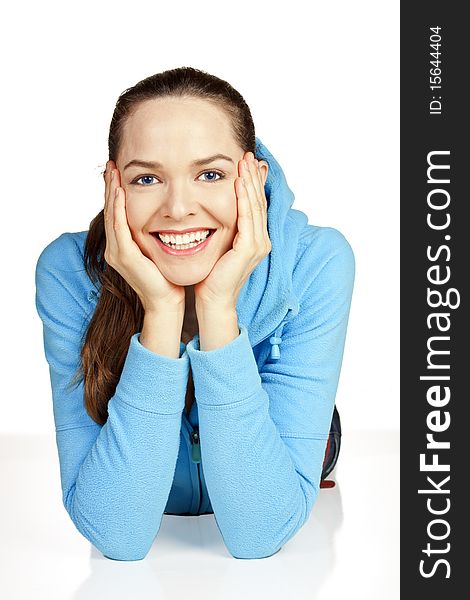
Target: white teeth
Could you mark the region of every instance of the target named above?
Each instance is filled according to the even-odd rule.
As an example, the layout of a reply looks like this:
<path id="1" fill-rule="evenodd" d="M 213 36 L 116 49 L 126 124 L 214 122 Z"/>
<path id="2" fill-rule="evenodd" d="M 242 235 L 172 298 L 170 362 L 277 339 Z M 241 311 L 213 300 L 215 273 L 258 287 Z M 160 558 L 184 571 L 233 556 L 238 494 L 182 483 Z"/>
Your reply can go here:
<path id="1" fill-rule="evenodd" d="M 168 234 L 163 234 L 157 233 L 162 242 L 167 244 L 178 245 L 176 246 L 189 244 L 195 241 L 200 241 L 207 238 L 209 234 L 210 230 L 202 230 L 204 231 L 192 232 L 189 234 L 180 235 Z"/>

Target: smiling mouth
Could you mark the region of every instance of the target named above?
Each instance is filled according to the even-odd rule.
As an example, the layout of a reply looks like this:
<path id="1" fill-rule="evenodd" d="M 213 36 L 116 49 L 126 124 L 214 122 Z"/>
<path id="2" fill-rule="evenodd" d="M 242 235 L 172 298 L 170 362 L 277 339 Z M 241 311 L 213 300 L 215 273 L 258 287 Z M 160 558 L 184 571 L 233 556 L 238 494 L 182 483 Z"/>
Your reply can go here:
<path id="1" fill-rule="evenodd" d="M 209 229 L 209 233 L 206 237 L 199 240 L 195 239 L 194 241 L 183 244 L 178 244 L 170 242 L 166 242 L 160 237 L 159 232 L 151 232 L 151 235 L 156 238 L 159 242 L 172 249 L 179 250 L 183 250 L 199 246 L 211 237 L 216 230 L 217 229 Z"/>

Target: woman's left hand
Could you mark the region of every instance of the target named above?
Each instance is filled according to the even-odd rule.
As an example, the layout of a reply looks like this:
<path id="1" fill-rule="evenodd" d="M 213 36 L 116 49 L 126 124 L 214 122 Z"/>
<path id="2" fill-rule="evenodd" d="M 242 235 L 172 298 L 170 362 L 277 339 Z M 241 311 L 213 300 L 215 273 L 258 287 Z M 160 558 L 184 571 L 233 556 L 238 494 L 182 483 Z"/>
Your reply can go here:
<path id="1" fill-rule="evenodd" d="M 264 184 L 258 163 L 252 152 L 247 152 L 239 162 L 238 167 L 240 176 L 235 179 L 235 190 L 237 199 L 238 215 L 237 225 L 238 229 L 233 241 L 233 247 L 221 257 L 214 266 L 209 275 L 202 281 L 194 285 L 195 301 L 197 305 L 207 307 L 215 306 L 219 307 L 236 308 L 238 296 L 246 280 L 254 269 L 270 252 L 272 247 L 267 228 L 267 202 L 264 189 Z"/>

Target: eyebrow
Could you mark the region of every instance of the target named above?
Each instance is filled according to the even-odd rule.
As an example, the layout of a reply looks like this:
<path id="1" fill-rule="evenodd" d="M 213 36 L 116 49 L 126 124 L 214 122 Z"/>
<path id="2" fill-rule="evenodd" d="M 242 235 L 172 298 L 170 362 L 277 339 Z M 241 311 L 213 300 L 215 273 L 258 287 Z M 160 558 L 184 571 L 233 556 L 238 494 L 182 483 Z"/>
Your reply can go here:
<path id="1" fill-rule="evenodd" d="M 219 153 L 211 156 L 195 160 L 190 163 L 190 166 L 201 166 L 207 164 L 216 160 L 225 160 L 230 162 L 234 165 L 234 161 L 229 156 Z M 138 159 L 134 159 L 129 162 L 125 165 L 124 170 L 132 166 L 135 166 L 152 169 L 162 168 L 164 166 L 162 164 L 156 161 L 146 161 Z"/>

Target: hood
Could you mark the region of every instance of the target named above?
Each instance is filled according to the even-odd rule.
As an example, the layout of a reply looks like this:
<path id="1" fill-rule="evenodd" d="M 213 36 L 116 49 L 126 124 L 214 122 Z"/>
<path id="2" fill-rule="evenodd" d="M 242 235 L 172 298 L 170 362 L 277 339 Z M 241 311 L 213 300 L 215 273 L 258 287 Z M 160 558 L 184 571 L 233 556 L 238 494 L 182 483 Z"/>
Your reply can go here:
<path id="1" fill-rule="evenodd" d="M 294 195 L 288 185 L 282 169 L 277 161 L 260 139 L 256 136 L 256 158 L 267 162 L 269 167 L 265 188 L 268 209 L 267 213 L 268 231 L 272 246 L 271 252 L 253 270 L 240 292 L 237 303 L 238 321 L 247 327 L 250 342 L 253 347 L 270 335 L 271 348 L 271 359 L 281 358 L 279 346 L 282 342 L 282 329 L 287 321 L 299 312 L 299 301 L 293 291 L 292 278 L 300 235 L 309 220 L 305 213 L 291 208 L 294 201 Z"/>

